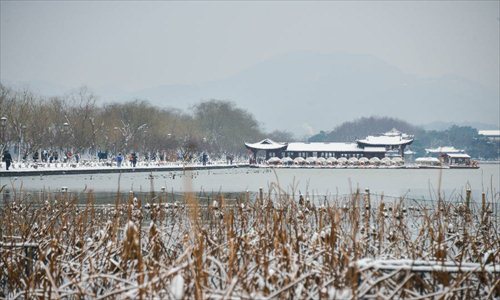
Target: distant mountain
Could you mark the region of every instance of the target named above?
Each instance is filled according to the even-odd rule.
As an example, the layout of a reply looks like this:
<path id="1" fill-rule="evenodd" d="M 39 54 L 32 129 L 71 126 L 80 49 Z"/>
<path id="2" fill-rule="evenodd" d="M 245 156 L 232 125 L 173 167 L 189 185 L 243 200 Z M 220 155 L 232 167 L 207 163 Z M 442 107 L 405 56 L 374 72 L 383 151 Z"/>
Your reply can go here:
<path id="1" fill-rule="evenodd" d="M 308 52 L 301 52 L 277 56 L 261 62 L 246 70 L 222 80 L 190 85 L 164 85 L 133 92 L 125 92 L 112 88 L 101 87 L 95 91 L 102 102 L 125 101 L 140 98 L 162 107 L 173 107 L 185 110 L 194 104 L 204 100 L 215 99 L 234 101 L 237 106 L 247 110 L 261 122 L 266 131 L 281 130 L 293 132 L 296 136 L 311 135 L 322 130 L 329 131 L 344 122 L 366 116 L 385 116 L 401 119 L 413 124 L 431 124 L 438 121 L 444 124 L 463 124 L 465 120 L 471 123 L 499 124 L 500 98 L 499 92 L 469 80 L 450 76 L 435 78 L 423 78 L 403 72 L 397 68 L 371 55 L 341 54 L 323 54 Z M 35 89 L 46 95 L 61 94 L 67 91 L 60 87 L 41 84 L 36 84 Z"/>
<path id="2" fill-rule="evenodd" d="M 478 122 L 443 122 L 438 121 L 430 123 L 423 125 L 419 126 L 426 130 L 433 130 L 442 131 L 448 129 L 454 125 L 459 126 L 468 126 L 474 128 L 478 130 L 499 130 L 500 126 L 499 124 L 495 125 L 496 124 L 489 124 Z"/>
<path id="3" fill-rule="evenodd" d="M 223 99 L 233 101 L 239 106 L 254 114 L 257 120 L 262 121 L 268 131 L 275 129 L 291 131 L 300 134 L 312 134 L 321 130 L 330 130 L 343 122 L 368 115 L 376 115 L 400 118 L 414 124 L 423 124 L 436 121 L 451 122 L 466 120 L 496 124 L 499 118 L 499 94 L 477 83 L 457 77 L 423 78 L 404 73 L 398 69 L 370 55 L 297 53 L 273 57 L 227 79 L 196 85 L 166 85 L 140 91 L 129 95 L 130 99 L 136 97 L 151 100 L 155 105 L 185 108 L 202 100 L 213 99 Z"/>
<path id="4" fill-rule="evenodd" d="M 423 134 L 424 130 L 405 121 L 393 118 L 383 117 L 363 117 L 355 120 L 344 122 L 333 130 L 329 132 L 322 131 L 308 139 L 309 142 L 338 142 L 353 141 L 371 135 L 378 135 L 383 134 L 393 129 L 396 129 L 403 133 L 414 135 L 418 135 Z"/>

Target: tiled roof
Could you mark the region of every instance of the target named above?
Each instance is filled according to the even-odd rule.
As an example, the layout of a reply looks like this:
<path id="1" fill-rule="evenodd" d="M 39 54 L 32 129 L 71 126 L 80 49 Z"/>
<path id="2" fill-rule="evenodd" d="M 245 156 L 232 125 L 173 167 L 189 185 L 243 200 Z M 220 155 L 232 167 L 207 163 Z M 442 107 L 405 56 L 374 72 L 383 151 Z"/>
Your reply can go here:
<path id="1" fill-rule="evenodd" d="M 328 143 L 317 143 L 319 142 L 310 143 L 294 142 L 288 144 L 286 151 L 290 151 L 295 152 L 304 151 L 308 152 L 312 151 L 323 152 L 361 152 L 364 150 L 358 147 L 357 143 L 334 143 L 336 142 Z"/>
<path id="2" fill-rule="evenodd" d="M 261 141 L 256 143 L 245 143 L 245 146 L 248 148 L 260 150 L 276 150 L 286 148 L 287 143 L 279 143 L 275 142 L 270 139 L 265 139 Z"/>
<path id="3" fill-rule="evenodd" d="M 400 145 L 407 144 L 411 143 L 414 140 L 411 138 L 404 137 L 400 135 L 396 136 L 391 136 L 383 135 L 381 136 L 369 136 L 364 139 L 358 140 L 358 142 L 369 145 Z"/>

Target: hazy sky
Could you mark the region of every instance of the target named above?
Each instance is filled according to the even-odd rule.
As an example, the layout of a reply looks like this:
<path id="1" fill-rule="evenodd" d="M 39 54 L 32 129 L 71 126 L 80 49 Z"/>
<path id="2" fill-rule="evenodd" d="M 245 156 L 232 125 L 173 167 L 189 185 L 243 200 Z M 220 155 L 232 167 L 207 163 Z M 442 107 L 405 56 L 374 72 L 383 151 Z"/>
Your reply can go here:
<path id="1" fill-rule="evenodd" d="M 397 2 L 393 1 L 377 2 L 136 2 L 35 1 L 7 2 L 1 1 L 0 78 L 14 82 L 46 82 L 72 87 L 87 85 L 93 88 L 113 88 L 130 91 L 166 84 L 189 84 L 215 80 L 230 76 L 268 58 L 281 54 L 305 50 L 326 53 L 354 53 L 374 55 L 408 73 L 431 77 L 449 74 L 474 80 L 498 91 L 500 79 L 500 36 L 499 1 Z"/>

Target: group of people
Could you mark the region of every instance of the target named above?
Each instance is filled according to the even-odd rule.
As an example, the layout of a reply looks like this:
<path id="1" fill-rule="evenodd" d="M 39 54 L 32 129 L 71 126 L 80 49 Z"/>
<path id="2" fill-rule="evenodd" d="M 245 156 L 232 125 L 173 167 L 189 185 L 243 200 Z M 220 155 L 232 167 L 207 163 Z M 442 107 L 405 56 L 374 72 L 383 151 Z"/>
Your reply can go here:
<path id="1" fill-rule="evenodd" d="M 70 151 L 63 152 L 60 155 L 58 151 L 41 150 L 41 152 L 37 151 L 34 152 L 32 158 L 33 162 L 38 162 L 38 161 L 51 163 L 58 162 L 75 162 L 78 164 L 80 161 L 80 156 L 79 152 L 73 153 Z M 138 156 L 136 152 L 133 152 L 128 155 L 125 155 L 120 152 L 113 158 L 112 156 L 112 161 L 116 162 L 116 167 L 121 167 L 124 161 L 129 161 L 132 167 L 136 167 L 138 160 Z M 162 160 L 167 158 L 163 152 L 158 154 L 144 155 L 144 161 L 155 161 L 158 159 Z M 8 171 L 12 163 L 13 159 L 8 150 L 5 150 L 3 154 L 2 161 L 5 162 L 6 168 Z M 97 154 L 99 161 L 107 161 L 109 165 L 113 164 L 108 160 L 108 152 L 103 152 L 99 151 Z M 195 158 L 200 160 L 205 165 L 209 163 L 210 159 L 208 153 L 202 152 L 200 156 Z M 226 161 L 229 165 L 233 163 L 234 157 L 232 154 L 226 154 Z M 178 159 L 187 160 L 179 152 L 178 154 Z M 27 161 L 28 157 L 26 153 L 22 158 L 23 161 Z M 191 154 L 188 159 L 193 161 L 194 157 L 193 154 Z"/>
<path id="2" fill-rule="evenodd" d="M 42 150 L 41 153 L 41 161 L 44 162 L 50 162 L 48 163 L 59 162 L 61 159 L 61 162 L 67 162 L 72 160 L 73 158 L 78 164 L 80 160 L 80 155 L 78 152 L 74 154 L 70 151 L 63 152 L 63 155 L 60 159 L 59 154 L 59 152 L 55 150 L 54 151 Z M 33 154 L 32 158 L 34 162 L 38 162 L 40 158 L 38 150 L 37 152 L 36 150 Z M 22 158 L 24 161 L 27 160 L 27 154 L 25 154 Z"/>
<path id="3" fill-rule="evenodd" d="M 59 155 L 58 151 L 52 151 L 50 152 L 46 150 L 43 150 L 41 154 L 42 156 L 42 162 L 50 162 L 48 163 L 58 162 L 60 158 Z M 66 162 L 71 161 L 73 158 L 77 164 L 80 160 L 80 155 L 78 152 L 74 154 L 70 151 L 65 151 L 67 152 L 63 152 L 63 154 L 62 159 L 61 157 L 62 162 Z M 38 161 L 38 152 L 33 153 L 33 161 Z"/>
<path id="4" fill-rule="evenodd" d="M 41 162 L 47 162 L 51 163 L 55 162 L 59 162 L 59 155 L 58 151 L 51 151 L 43 150 L 41 153 Z M 61 160 L 63 162 L 70 162 L 73 158 L 76 163 L 79 163 L 80 159 L 80 155 L 78 152 L 74 154 L 70 151 L 66 151 Z M 2 156 L 2 162 L 5 162 L 6 170 L 9 170 L 13 160 L 9 150 L 5 150 Z M 38 151 L 35 151 L 32 156 L 33 162 L 38 162 L 40 155 Z M 27 160 L 27 153 L 22 158 L 23 162 Z"/>
<path id="5" fill-rule="evenodd" d="M 136 167 L 137 161 L 138 158 L 136 153 L 134 152 L 130 154 L 128 158 L 133 167 Z M 116 160 L 117 167 L 121 167 L 122 163 L 124 159 L 124 157 L 121 152 L 116 156 L 115 160 Z"/>

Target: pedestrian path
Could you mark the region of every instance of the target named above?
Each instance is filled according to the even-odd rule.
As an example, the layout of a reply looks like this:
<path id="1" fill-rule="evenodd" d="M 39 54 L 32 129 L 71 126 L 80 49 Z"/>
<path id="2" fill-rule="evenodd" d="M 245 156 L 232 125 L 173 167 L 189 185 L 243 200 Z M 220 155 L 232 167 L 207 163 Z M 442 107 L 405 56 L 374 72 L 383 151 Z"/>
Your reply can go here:
<path id="1" fill-rule="evenodd" d="M 199 170 L 222 169 L 248 167 L 248 164 L 238 163 L 233 164 L 219 163 L 205 165 L 197 163 L 182 163 L 178 162 L 170 163 L 141 163 L 134 167 L 127 165 L 119 167 L 107 163 L 94 162 L 90 163 L 83 163 L 79 164 L 73 163 L 31 163 L 13 164 L 7 172 L 3 163 L 0 172 L 0 177 L 13 177 L 26 176 L 49 175 L 76 174 L 120 173 L 147 172 L 175 171 L 190 170 Z"/>

